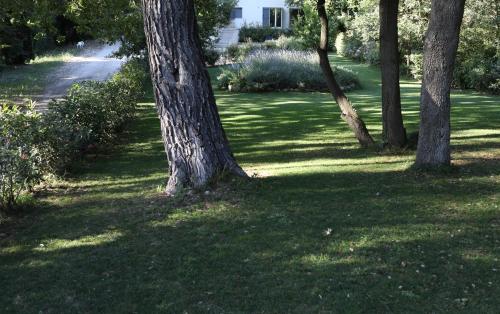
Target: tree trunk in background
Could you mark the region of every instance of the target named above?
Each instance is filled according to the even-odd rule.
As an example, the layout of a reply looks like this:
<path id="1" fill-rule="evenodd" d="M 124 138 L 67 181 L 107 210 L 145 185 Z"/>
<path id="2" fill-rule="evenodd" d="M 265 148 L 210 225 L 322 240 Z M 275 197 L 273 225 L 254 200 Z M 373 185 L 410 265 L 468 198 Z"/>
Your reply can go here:
<path id="1" fill-rule="evenodd" d="M 204 186 L 217 176 L 224 172 L 242 176 L 247 176 L 236 162 L 232 154 L 220 120 L 209 76 L 204 64 L 195 15 L 193 0 L 143 0 L 143 8 L 145 28 L 153 85 L 165 149 L 168 157 L 170 173 L 167 189 L 167 194 L 174 194 L 181 188 L 199 188 Z"/>
<path id="2" fill-rule="evenodd" d="M 393 147 L 403 147 L 406 143 L 406 132 L 403 123 L 401 108 L 400 85 L 399 81 L 400 69 L 399 65 L 400 59 L 398 41 L 398 12 L 399 0 L 380 0 L 379 10 L 380 14 L 380 56 L 382 79 L 382 108 L 383 136 L 384 142 Z"/>
<path id="3" fill-rule="evenodd" d="M 335 78 L 328 57 L 328 44 L 329 24 L 325 6 L 325 0 L 318 0 L 317 5 L 317 9 L 321 24 L 321 34 L 320 45 L 318 49 L 318 53 L 320 60 L 320 65 L 324 74 L 328 86 L 341 111 L 341 116 L 347 123 L 354 132 L 355 136 L 363 147 L 374 145 L 373 139 L 369 133 L 364 122 L 359 116 L 340 87 Z"/>
<path id="4" fill-rule="evenodd" d="M 429 25 L 424 45 L 424 60 L 422 89 L 421 93 L 420 126 L 416 165 L 426 167 L 443 166 L 450 165 L 451 160 L 450 149 L 450 94 L 454 67 L 459 41 L 460 29 L 464 12 L 465 0 L 433 0 Z"/>

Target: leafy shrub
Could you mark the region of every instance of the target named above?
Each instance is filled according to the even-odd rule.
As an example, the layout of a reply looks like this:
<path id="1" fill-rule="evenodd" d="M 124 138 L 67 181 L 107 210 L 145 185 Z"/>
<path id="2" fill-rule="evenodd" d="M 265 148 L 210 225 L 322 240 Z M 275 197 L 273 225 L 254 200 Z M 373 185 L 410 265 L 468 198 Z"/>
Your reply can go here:
<path id="1" fill-rule="evenodd" d="M 228 46 L 225 52 L 226 55 L 229 60 L 234 61 L 238 60 L 240 52 L 240 49 L 238 44 L 233 44 L 229 46 Z"/>
<path id="2" fill-rule="evenodd" d="M 230 67 L 224 68 L 218 79 L 218 87 L 222 89 L 227 89 L 233 91 L 267 91 L 280 90 L 327 91 L 327 86 L 322 72 L 319 65 L 319 58 L 316 53 L 310 52 L 282 50 L 258 50 L 249 55 L 242 64 L 234 65 Z M 349 90 L 360 86 L 356 75 L 351 70 L 341 67 L 334 67 L 336 78 L 344 90 Z"/>
<path id="3" fill-rule="evenodd" d="M 337 39 L 336 42 L 337 53 L 342 56 L 350 58 L 358 61 L 365 62 L 372 64 L 380 64 L 379 48 L 378 44 L 374 41 L 363 42 L 363 41 L 354 36 L 348 36 L 344 34 L 340 34 Z"/>
<path id="4" fill-rule="evenodd" d="M 42 180 L 45 175 L 51 173 L 59 174 L 68 169 L 72 162 L 97 145 L 110 143 L 134 117 L 136 104 L 143 95 L 144 86 L 148 79 L 144 60 L 132 59 L 110 80 L 106 82 L 89 81 L 73 85 L 68 94 L 63 100 L 51 102 L 48 111 L 42 115 L 36 113 L 33 106 L 21 107 L 14 105 L 1 105 L 0 110 L 0 212 L 15 209 L 20 196 Z"/>
<path id="5" fill-rule="evenodd" d="M 269 49 L 276 49 L 276 45 L 271 41 L 267 41 L 263 43 L 257 43 L 250 41 L 246 41 L 248 42 L 237 44 L 233 44 L 227 48 L 226 52 L 228 59 L 232 62 L 241 62 L 252 53 L 258 50 Z"/>
<path id="6" fill-rule="evenodd" d="M 287 29 L 283 29 L 260 26 L 245 25 L 240 29 L 239 36 L 239 41 L 244 42 L 248 41 L 259 42 L 261 43 L 267 40 L 278 39 L 282 35 L 291 35 L 292 31 Z"/>
<path id="7" fill-rule="evenodd" d="M 380 64 L 380 50 L 379 45 L 375 42 L 368 42 L 364 47 L 362 60 L 366 62 L 373 65 L 376 65 Z"/>
<path id="8" fill-rule="evenodd" d="M 463 89 L 475 89 L 481 91 L 487 91 L 493 94 L 500 94 L 500 63 L 495 56 L 488 58 L 485 56 L 482 58 L 465 57 L 461 55 L 458 55 L 454 75 L 454 86 Z"/>
<path id="9" fill-rule="evenodd" d="M 48 112 L 44 115 L 43 119 L 46 126 L 44 136 L 47 143 L 44 154 L 51 171 L 59 174 L 69 169 L 72 162 L 88 151 L 101 144 L 110 143 L 135 115 L 136 104 L 142 95 L 145 81 L 147 76 L 143 70 L 139 60 L 135 60 L 124 65 L 121 71 L 110 80 L 106 82 L 88 81 L 73 85 L 64 99 L 50 103 Z"/>
<path id="10" fill-rule="evenodd" d="M 215 66 L 216 64 L 219 60 L 221 56 L 221 55 L 217 50 L 210 48 L 206 49 L 204 49 L 204 53 L 205 61 L 209 66 Z"/>
<path id="11" fill-rule="evenodd" d="M 315 1 L 301 1 L 301 14 L 299 14 L 298 18 L 293 24 L 293 32 L 296 38 L 300 38 L 302 45 L 306 48 L 313 49 L 318 46 L 320 40 L 321 28 L 320 20 L 318 15 Z M 329 38 L 334 39 L 339 30 L 340 24 L 339 18 L 333 14 L 329 14 Z M 332 51 L 335 50 L 334 40 L 330 40 L 328 49 Z"/>
<path id="12" fill-rule="evenodd" d="M 223 68 L 221 72 L 217 78 L 217 87 L 220 89 L 226 89 L 231 91 L 235 90 L 242 90 L 246 85 L 244 78 L 240 74 L 240 65 L 234 65 L 232 66 Z"/>
<path id="13" fill-rule="evenodd" d="M 423 74 L 423 53 L 414 53 L 408 56 L 407 57 L 407 64 L 402 67 L 404 68 L 408 68 L 406 69 L 409 75 L 414 78 L 419 80 L 422 78 Z"/>
<path id="14" fill-rule="evenodd" d="M 336 43 L 337 53 L 342 56 L 351 58 L 355 59 L 359 55 L 358 51 L 359 51 L 363 44 L 362 44 L 361 40 L 351 37 L 346 36 L 346 34 L 342 33 L 337 38 Z"/>
<path id="15" fill-rule="evenodd" d="M 25 108 L 21 108 L 15 105 L 2 105 L 0 113 L 0 210 L 5 211 L 10 211 L 14 210 L 22 193 L 30 189 L 42 179 L 43 171 L 43 158 L 40 152 L 41 146 L 41 139 L 39 133 L 41 126 L 40 115 L 36 113 L 32 105 Z"/>
<path id="16" fill-rule="evenodd" d="M 296 51 L 304 50 L 308 50 L 308 48 L 306 42 L 302 39 L 298 37 L 281 35 L 277 40 L 272 41 L 278 49 L 293 50 L 298 50 Z"/>

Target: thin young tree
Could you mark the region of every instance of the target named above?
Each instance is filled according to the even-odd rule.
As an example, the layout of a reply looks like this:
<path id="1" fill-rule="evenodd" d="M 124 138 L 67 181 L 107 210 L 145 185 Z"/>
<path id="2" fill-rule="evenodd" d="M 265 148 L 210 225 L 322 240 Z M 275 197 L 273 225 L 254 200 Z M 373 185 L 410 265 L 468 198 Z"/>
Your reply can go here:
<path id="1" fill-rule="evenodd" d="M 465 0 L 432 0 L 431 15 L 424 45 L 423 79 L 422 85 L 420 111 L 420 126 L 416 165 L 422 167 L 448 166 L 451 162 L 450 145 L 450 135 L 451 131 L 450 120 L 450 109 L 451 105 L 450 94 L 454 68 L 459 41 L 460 29 L 463 18 Z"/>
<path id="2" fill-rule="evenodd" d="M 317 9 L 321 25 L 321 34 L 319 47 L 317 49 L 320 60 L 320 65 L 326 80 L 327 85 L 332 95 L 339 106 L 341 111 L 341 116 L 346 122 L 354 133 L 356 138 L 363 147 L 371 146 L 374 145 L 374 141 L 366 127 L 364 122 L 353 107 L 349 100 L 336 81 L 333 71 L 331 67 L 328 55 L 329 29 L 329 23 L 325 5 L 325 0 L 317 0 Z"/>
<path id="3" fill-rule="evenodd" d="M 400 82 L 399 83 L 400 67 L 400 61 L 398 39 L 398 14 L 399 0 L 380 0 L 379 6 L 380 22 L 380 62 L 382 78 L 382 110 L 383 132 L 383 139 L 386 144 L 392 147 L 402 148 L 407 142 L 401 109 Z"/>
<path id="4" fill-rule="evenodd" d="M 247 176 L 234 159 L 220 119 L 208 73 L 205 67 L 199 35 L 193 0 L 142 0 L 145 32 L 157 109 L 159 115 L 163 140 L 169 163 L 170 176 L 166 190 L 167 194 L 174 194 L 182 188 L 199 188 L 204 186 L 216 177 L 225 172 L 240 176 Z"/>

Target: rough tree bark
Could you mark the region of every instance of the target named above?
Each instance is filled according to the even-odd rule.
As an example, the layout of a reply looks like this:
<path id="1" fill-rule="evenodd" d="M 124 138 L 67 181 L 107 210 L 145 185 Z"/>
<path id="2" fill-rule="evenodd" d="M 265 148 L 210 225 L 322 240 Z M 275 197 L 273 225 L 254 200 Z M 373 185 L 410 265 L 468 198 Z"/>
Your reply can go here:
<path id="1" fill-rule="evenodd" d="M 390 146 L 402 148 L 406 143 L 406 132 L 404 127 L 401 109 L 400 84 L 399 81 L 400 70 L 399 65 L 400 60 L 398 42 L 398 12 L 399 0 L 380 0 L 379 8 L 380 18 L 380 56 L 382 79 L 382 108 L 383 136 L 384 142 Z"/>
<path id="2" fill-rule="evenodd" d="M 325 7 L 325 0 L 317 0 L 317 9 L 321 24 L 321 35 L 320 44 L 317 50 L 320 60 L 320 65 L 324 74 L 328 87 L 332 95 L 339 106 L 341 111 L 341 116 L 351 128 L 360 144 L 365 147 L 374 145 L 374 141 L 367 129 L 365 124 L 351 104 L 347 97 L 342 90 L 336 80 L 328 58 L 329 24 L 328 18 Z"/>
<path id="3" fill-rule="evenodd" d="M 199 188 L 204 186 L 217 176 L 224 172 L 242 176 L 247 176 L 236 162 L 233 156 L 220 120 L 209 76 L 204 63 L 198 32 L 193 0 L 143 0 L 144 24 L 157 109 L 161 123 L 162 136 L 169 163 L 170 176 L 166 191 L 170 195 L 175 193 L 181 188 Z"/>
<path id="4" fill-rule="evenodd" d="M 430 20 L 424 44 L 424 61 L 420 111 L 420 126 L 416 165 L 422 167 L 449 166 L 451 161 L 450 148 L 450 94 L 454 67 L 459 41 L 460 29 L 464 12 L 465 0 L 433 0 Z"/>

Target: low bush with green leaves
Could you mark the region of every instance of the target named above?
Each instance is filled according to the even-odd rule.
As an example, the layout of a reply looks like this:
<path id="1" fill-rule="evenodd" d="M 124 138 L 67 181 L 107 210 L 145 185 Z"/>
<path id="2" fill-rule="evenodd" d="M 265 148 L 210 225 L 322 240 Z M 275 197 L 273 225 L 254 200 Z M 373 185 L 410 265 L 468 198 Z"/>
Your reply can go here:
<path id="1" fill-rule="evenodd" d="M 339 55 L 363 62 L 366 62 L 370 64 L 380 64 L 379 48 L 378 44 L 374 41 L 364 42 L 360 39 L 355 36 L 346 36 L 345 34 L 341 34 L 337 37 L 336 44 L 336 50 Z"/>
<path id="2" fill-rule="evenodd" d="M 241 64 L 237 64 L 224 68 L 218 78 L 218 88 L 233 91 L 241 91 L 245 92 L 256 91 L 295 90 L 302 91 L 327 91 L 327 86 L 321 69 L 319 65 L 319 58 L 316 53 L 308 51 L 270 50 L 258 50 L 249 55 Z M 356 74 L 347 68 L 339 67 L 333 67 L 337 80 L 344 90 L 351 90 L 359 87 L 359 81 Z"/>
<path id="3" fill-rule="evenodd" d="M 461 53 L 457 57 L 457 65 L 455 66 L 454 77 L 454 81 L 453 83 L 454 87 L 462 89 L 473 89 L 481 91 L 486 91 L 493 94 L 500 94 L 500 62 L 496 56 L 497 55 L 487 56 L 486 54 L 481 58 L 475 58 L 471 56 L 464 57 Z"/>
<path id="4" fill-rule="evenodd" d="M 30 190 L 48 174 L 61 174 L 70 169 L 71 164 L 84 154 L 100 145 L 111 143 L 134 117 L 138 100 L 143 96 L 144 87 L 148 79 L 145 60 L 133 59 L 124 65 L 120 71 L 111 80 L 104 82 L 90 81 L 74 84 L 70 89 L 67 96 L 61 100 L 51 102 L 46 113 L 40 114 L 35 111 L 33 106 L 2 105 L 0 113 L 0 210 L 6 212 L 16 208 L 19 197 Z"/>
<path id="5" fill-rule="evenodd" d="M 406 56 L 406 60 L 405 64 L 402 64 L 402 72 L 408 75 L 413 78 L 418 80 L 422 79 L 423 73 L 423 53 L 421 52 L 419 53 L 413 53 L 410 55 Z"/>
<path id="6" fill-rule="evenodd" d="M 73 161 L 98 145 L 108 143 L 114 140 L 117 134 L 121 132 L 135 114 L 136 105 L 143 92 L 143 83 L 146 78 L 144 72 L 140 70 L 140 64 L 135 61 L 125 65 L 120 72 L 107 82 L 87 81 L 73 85 L 64 99 L 50 103 L 48 112 L 44 116 L 45 124 L 56 126 L 46 128 L 45 138 L 48 143 L 46 151 L 46 156 L 52 171 L 58 173 L 67 171 Z"/>
<path id="7" fill-rule="evenodd" d="M 41 116 L 35 111 L 33 106 L 22 107 L 15 105 L 8 105 L 6 104 L 1 106 L 0 111 L 0 211 L 11 211 L 15 210 L 19 199 L 22 193 L 33 188 L 43 178 L 44 162 L 42 151 L 43 142 L 40 136 L 40 131 L 43 127 L 41 124 Z"/>
<path id="8" fill-rule="evenodd" d="M 274 28 L 264 26 L 244 25 L 239 32 L 239 41 L 242 42 L 252 41 L 261 43 L 267 40 L 277 39 L 283 35 L 291 35 L 292 31 L 288 29 Z"/>
<path id="9" fill-rule="evenodd" d="M 215 66 L 216 64 L 219 60 L 221 56 L 221 54 L 216 50 L 212 48 L 207 48 L 203 50 L 206 64 L 209 66 Z"/>

